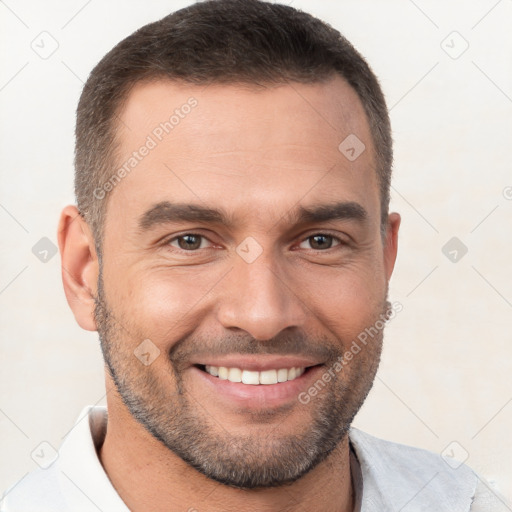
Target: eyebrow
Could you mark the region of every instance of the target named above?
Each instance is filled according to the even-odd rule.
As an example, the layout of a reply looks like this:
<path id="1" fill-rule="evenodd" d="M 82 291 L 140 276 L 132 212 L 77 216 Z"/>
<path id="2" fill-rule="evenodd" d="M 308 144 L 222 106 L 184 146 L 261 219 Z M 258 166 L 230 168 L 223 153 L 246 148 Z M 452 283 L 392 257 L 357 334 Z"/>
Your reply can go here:
<path id="1" fill-rule="evenodd" d="M 140 216 L 138 223 L 139 231 L 145 232 L 159 225 L 178 222 L 199 222 L 213 224 L 221 224 L 231 228 L 236 224 L 231 216 L 222 209 L 216 209 L 194 204 L 180 203 L 172 203 L 168 201 L 162 201 L 152 206 Z M 365 221 L 368 217 L 367 211 L 358 203 L 349 201 L 318 205 L 308 208 L 301 206 L 284 216 L 293 225 L 299 225 L 337 220 L 354 220 L 360 222 Z"/>

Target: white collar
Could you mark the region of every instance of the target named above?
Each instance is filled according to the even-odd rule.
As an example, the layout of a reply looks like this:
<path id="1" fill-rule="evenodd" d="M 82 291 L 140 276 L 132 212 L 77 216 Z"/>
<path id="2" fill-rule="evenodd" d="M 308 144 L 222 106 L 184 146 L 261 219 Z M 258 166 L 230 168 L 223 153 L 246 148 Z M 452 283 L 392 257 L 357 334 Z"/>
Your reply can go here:
<path id="1" fill-rule="evenodd" d="M 97 450 L 104 439 L 107 423 L 107 408 L 103 406 L 87 406 L 82 411 L 75 425 L 68 433 L 59 451 L 58 465 L 60 482 L 64 491 L 66 501 L 73 505 L 73 511 L 76 503 L 84 503 L 84 510 L 101 510 L 111 512 L 130 512 L 128 508 L 115 489 L 103 467 L 97 454 Z M 92 506 L 87 508 L 87 500 Z M 85 496 L 79 496 L 80 492 Z"/>

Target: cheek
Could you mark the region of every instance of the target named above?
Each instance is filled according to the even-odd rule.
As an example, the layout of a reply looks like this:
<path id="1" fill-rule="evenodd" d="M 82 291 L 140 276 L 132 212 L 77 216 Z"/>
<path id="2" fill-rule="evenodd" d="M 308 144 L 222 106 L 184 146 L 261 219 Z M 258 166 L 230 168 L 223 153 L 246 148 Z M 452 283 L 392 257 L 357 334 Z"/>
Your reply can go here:
<path id="1" fill-rule="evenodd" d="M 345 345 L 349 346 L 354 339 L 369 326 L 373 325 L 383 312 L 386 296 L 386 282 L 382 274 L 383 270 L 377 263 L 372 266 L 366 266 L 353 265 L 338 269 L 326 269 L 316 274 L 310 273 L 306 281 L 301 285 L 317 291 L 310 294 L 304 301 L 309 307 L 320 323 L 320 327 L 329 330 Z"/>
<path id="2" fill-rule="evenodd" d="M 125 305 L 123 309 L 124 314 L 142 335 L 151 339 L 154 343 L 167 349 L 172 346 L 172 342 L 193 331 L 199 324 L 198 314 L 203 308 L 212 289 L 219 278 L 211 272 L 199 273 L 189 269 L 185 271 L 174 269 L 164 268 L 145 271 L 138 274 L 134 272 L 131 279 L 127 277 L 124 297 L 121 302 Z"/>

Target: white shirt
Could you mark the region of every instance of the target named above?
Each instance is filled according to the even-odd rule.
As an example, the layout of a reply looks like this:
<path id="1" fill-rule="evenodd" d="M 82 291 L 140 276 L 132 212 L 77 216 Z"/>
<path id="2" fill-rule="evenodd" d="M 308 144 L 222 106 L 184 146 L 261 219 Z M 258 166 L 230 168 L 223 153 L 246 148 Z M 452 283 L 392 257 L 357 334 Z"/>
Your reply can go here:
<path id="1" fill-rule="evenodd" d="M 349 431 L 351 471 L 355 489 L 356 505 L 354 512 L 482 512 L 511 512 L 512 508 L 467 466 L 462 465 L 454 469 L 438 454 L 428 451 L 379 439 L 352 427 Z M 97 454 L 97 449 L 103 442 L 106 433 L 107 417 L 106 407 L 90 406 L 84 408 L 73 428 L 66 437 L 55 460 L 45 469 L 38 467 L 4 492 L 0 507 L 1 512 L 130 512 L 114 488 L 103 468 Z"/>

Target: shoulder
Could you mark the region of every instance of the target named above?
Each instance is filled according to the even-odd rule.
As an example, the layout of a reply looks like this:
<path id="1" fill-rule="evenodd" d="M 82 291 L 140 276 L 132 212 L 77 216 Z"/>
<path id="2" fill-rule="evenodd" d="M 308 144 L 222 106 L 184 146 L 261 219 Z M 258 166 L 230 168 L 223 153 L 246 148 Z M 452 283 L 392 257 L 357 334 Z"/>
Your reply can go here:
<path id="1" fill-rule="evenodd" d="M 5 491 L 0 502 L 0 512 L 20 512 L 24 511 L 41 512 L 57 512 L 64 511 L 66 507 L 59 490 L 59 477 L 53 466 L 46 469 L 38 468 L 27 474 Z"/>
<path id="2" fill-rule="evenodd" d="M 407 469 L 430 467 L 444 472 L 448 469 L 450 474 L 455 474 L 454 468 L 461 469 L 460 473 L 477 475 L 466 465 L 455 461 L 450 462 L 443 458 L 441 454 L 421 448 L 403 444 L 379 438 L 355 428 L 351 426 L 349 437 L 352 444 L 364 456 L 370 456 L 374 457 L 372 464 L 379 466 L 383 464 L 387 467 L 391 465 L 399 465 L 400 468 Z"/>
<path id="3" fill-rule="evenodd" d="M 491 486 L 485 479 L 479 479 L 477 486 L 473 503 L 472 502 L 471 512 L 509 512 L 512 508 L 512 504 L 507 502 L 506 498 L 493 488 Z"/>
<path id="4" fill-rule="evenodd" d="M 439 512 L 469 512 L 480 477 L 467 465 L 443 458 L 440 454 L 427 450 L 381 439 L 352 427 L 349 434 L 349 438 L 360 464 L 363 481 L 363 504 L 365 500 L 370 504 L 380 504 L 391 509 L 415 505 L 414 510 L 435 510 Z"/>
<path id="5" fill-rule="evenodd" d="M 4 492 L 0 502 L 0 512 L 62 512 L 72 510 L 76 512 L 98 510 L 98 503 L 107 503 L 110 508 L 104 507 L 103 510 L 125 510 L 102 467 L 97 455 L 95 446 L 102 442 L 106 428 L 107 412 L 105 407 L 93 406 L 86 406 L 66 436 L 54 461 L 45 468 L 39 467 L 28 473 Z"/>

